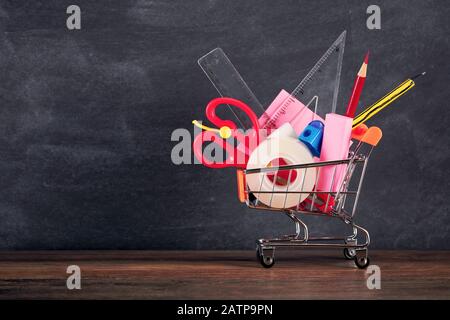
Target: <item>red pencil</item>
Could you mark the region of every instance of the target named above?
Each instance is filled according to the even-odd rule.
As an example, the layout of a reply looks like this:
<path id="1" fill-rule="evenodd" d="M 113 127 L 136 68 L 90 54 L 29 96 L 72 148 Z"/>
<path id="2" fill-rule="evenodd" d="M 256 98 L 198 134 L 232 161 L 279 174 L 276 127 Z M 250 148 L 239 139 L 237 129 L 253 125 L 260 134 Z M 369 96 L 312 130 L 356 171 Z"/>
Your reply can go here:
<path id="1" fill-rule="evenodd" d="M 349 117 L 353 118 L 354 117 L 359 100 L 364 84 L 366 78 L 368 61 L 369 56 L 369 52 L 367 52 L 363 63 L 357 75 L 357 77 L 355 81 L 350 99 L 347 107 L 346 116 Z"/>

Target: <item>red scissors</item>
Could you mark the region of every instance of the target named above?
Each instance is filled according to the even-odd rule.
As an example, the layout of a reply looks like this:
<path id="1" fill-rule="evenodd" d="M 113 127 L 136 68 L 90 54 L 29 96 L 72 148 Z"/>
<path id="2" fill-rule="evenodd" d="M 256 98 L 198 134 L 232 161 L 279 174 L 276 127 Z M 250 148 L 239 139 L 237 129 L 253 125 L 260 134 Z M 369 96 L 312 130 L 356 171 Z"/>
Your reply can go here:
<path id="1" fill-rule="evenodd" d="M 197 159 L 205 166 L 213 168 L 219 168 L 232 167 L 245 168 L 248 160 L 249 155 L 253 148 L 259 144 L 259 128 L 258 118 L 249 106 L 240 100 L 225 97 L 214 99 L 208 103 L 205 111 L 207 119 L 219 128 L 211 128 L 204 126 L 194 119 L 193 124 L 205 130 L 200 134 L 195 137 L 193 144 L 194 153 Z M 243 130 L 239 130 L 235 123 L 230 120 L 223 120 L 216 115 L 216 108 L 220 105 L 227 105 L 231 107 L 235 107 L 243 111 L 250 119 L 252 123 L 252 130 L 248 133 L 244 133 Z M 212 142 L 220 146 L 226 152 L 227 156 L 224 162 L 218 162 L 212 161 L 204 157 L 202 146 L 204 142 Z M 225 140 L 232 137 L 240 143 L 238 149 Z M 256 139 L 256 144 L 250 144 L 251 139 Z"/>

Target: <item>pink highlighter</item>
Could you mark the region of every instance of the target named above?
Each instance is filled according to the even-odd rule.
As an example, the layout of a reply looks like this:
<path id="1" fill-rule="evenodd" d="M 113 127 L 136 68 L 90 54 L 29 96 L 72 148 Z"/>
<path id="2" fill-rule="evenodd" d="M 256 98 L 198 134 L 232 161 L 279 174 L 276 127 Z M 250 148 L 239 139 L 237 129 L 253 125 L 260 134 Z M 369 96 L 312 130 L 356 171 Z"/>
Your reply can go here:
<path id="1" fill-rule="evenodd" d="M 342 160 L 347 158 L 351 139 L 353 119 L 339 114 L 330 113 L 325 116 L 325 126 L 320 157 L 320 161 Z M 332 192 L 337 192 L 341 186 L 346 170 L 346 165 L 333 165 L 320 168 L 319 176 L 316 188 L 317 191 Z"/>

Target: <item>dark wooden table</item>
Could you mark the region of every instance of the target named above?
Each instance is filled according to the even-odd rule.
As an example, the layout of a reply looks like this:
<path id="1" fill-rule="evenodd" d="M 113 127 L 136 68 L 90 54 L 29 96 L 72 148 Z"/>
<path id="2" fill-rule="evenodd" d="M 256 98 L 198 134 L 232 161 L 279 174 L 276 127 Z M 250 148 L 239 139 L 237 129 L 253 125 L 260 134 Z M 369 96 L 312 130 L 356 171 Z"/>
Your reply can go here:
<path id="1" fill-rule="evenodd" d="M 57 251 L 35 252 L 0 252 L 0 299 L 199 299 L 413 299 L 450 299 L 450 251 L 371 251 L 372 264 L 378 265 L 381 270 L 381 290 L 369 290 L 366 285 L 368 274 L 363 270 L 357 269 L 352 261 L 345 260 L 340 251 L 308 251 L 277 251 L 277 262 L 272 269 L 264 269 L 256 261 L 254 252 L 250 251 L 101 251 L 65 252 Z M 81 268 L 81 290 L 68 290 L 66 286 L 67 266 L 74 264 Z"/>

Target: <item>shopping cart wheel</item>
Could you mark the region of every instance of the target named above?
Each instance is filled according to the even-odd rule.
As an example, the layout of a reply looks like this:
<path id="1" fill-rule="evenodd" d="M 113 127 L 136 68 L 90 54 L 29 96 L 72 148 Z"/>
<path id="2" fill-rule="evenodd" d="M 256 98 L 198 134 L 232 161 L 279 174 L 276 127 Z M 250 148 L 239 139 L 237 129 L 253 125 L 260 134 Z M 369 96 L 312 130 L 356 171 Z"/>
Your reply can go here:
<path id="1" fill-rule="evenodd" d="M 354 260 L 356 255 L 356 250 L 354 249 L 344 248 L 343 253 L 344 253 L 344 257 L 349 260 Z"/>
<path id="2" fill-rule="evenodd" d="M 262 255 L 260 257 L 260 262 L 262 266 L 266 268 L 270 268 L 274 265 L 275 261 L 274 257 L 270 256 L 266 256 Z"/>
<path id="3" fill-rule="evenodd" d="M 264 249 L 260 248 L 262 247 L 257 246 L 256 249 L 256 255 L 257 259 L 261 264 L 263 267 L 268 268 L 272 267 L 274 265 L 275 261 L 273 254 L 273 250 L 269 249 L 270 250 L 265 250 L 268 255 L 264 255 Z"/>
<path id="4" fill-rule="evenodd" d="M 357 267 L 361 269 L 364 269 L 368 267 L 370 263 L 370 261 L 369 257 L 362 256 L 362 257 L 355 256 L 354 259 L 354 261 Z"/>
<path id="5" fill-rule="evenodd" d="M 261 254 L 261 250 L 259 246 L 257 244 L 256 249 L 256 257 L 257 261 L 260 261 L 262 253 Z"/>

